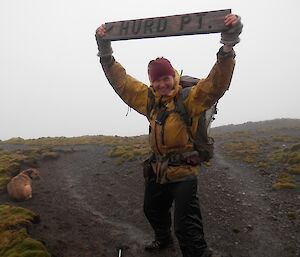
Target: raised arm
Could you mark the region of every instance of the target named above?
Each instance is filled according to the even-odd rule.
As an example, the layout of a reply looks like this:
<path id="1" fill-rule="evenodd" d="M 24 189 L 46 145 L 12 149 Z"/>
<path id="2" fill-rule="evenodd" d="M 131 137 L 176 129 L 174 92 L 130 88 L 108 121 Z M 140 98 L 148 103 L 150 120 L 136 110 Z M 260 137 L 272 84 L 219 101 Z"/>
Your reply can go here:
<path id="1" fill-rule="evenodd" d="M 101 25 L 96 31 L 96 39 L 98 46 L 100 61 L 105 74 L 109 82 L 113 88 L 123 101 L 138 112 L 146 116 L 147 112 L 148 86 L 137 80 L 131 76 L 127 74 L 126 70 L 122 66 L 121 64 L 116 61 L 112 55 L 113 51 L 111 47 L 111 42 L 108 40 L 103 40 L 102 38 L 106 32 L 105 25 Z"/>
<path id="2" fill-rule="evenodd" d="M 193 87 L 190 92 L 184 103 L 188 111 L 192 115 L 197 115 L 203 111 L 209 108 L 223 96 L 226 91 L 229 87 L 234 69 L 235 63 L 235 53 L 232 47 L 239 42 L 239 34 L 241 33 L 243 25 L 242 25 L 240 17 L 233 14 L 231 14 L 226 16 L 224 21 L 225 25 L 231 27 L 227 31 L 222 33 L 220 42 L 224 44 L 220 49 L 217 54 L 217 61 L 206 78 L 199 81 L 198 84 Z"/>

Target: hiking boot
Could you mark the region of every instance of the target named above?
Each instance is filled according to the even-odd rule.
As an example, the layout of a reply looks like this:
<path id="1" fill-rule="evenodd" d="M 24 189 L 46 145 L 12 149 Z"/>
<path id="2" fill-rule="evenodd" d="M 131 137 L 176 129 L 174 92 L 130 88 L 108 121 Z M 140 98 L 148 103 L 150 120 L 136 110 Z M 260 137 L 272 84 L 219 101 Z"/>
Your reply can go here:
<path id="1" fill-rule="evenodd" d="M 153 241 L 149 244 L 145 246 L 145 250 L 150 252 L 155 251 L 161 250 L 166 248 L 173 244 L 173 241 L 171 237 L 170 239 L 164 240 L 163 241 L 159 240 L 155 240 Z"/>

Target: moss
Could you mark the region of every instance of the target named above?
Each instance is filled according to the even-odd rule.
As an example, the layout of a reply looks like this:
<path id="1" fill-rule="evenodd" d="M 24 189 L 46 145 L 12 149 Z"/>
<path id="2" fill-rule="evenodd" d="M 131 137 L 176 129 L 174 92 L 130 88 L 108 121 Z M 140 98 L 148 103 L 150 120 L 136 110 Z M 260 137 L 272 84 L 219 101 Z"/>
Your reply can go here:
<path id="1" fill-rule="evenodd" d="M 267 159 L 268 162 L 273 165 L 280 165 L 285 167 L 288 173 L 299 174 L 300 172 L 300 155 L 299 144 L 295 144 L 291 146 L 284 149 L 278 150 L 270 154 Z"/>
<path id="2" fill-rule="evenodd" d="M 1 233 L 1 237 L 5 239 L 4 240 L 0 240 L 0 256 L 3 257 L 49 257 L 51 256 L 48 252 L 45 246 L 40 242 L 31 238 L 30 238 L 25 229 L 21 229 L 17 231 L 6 231 L 3 233 Z"/>
<path id="3" fill-rule="evenodd" d="M 227 155 L 234 159 L 241 160 L 247 163 L 256 163 L 261 155 L 264 144 L 264 141 L 255 140 L 251 140 L 247 139 L 248 140 L 239 140 L 227 143 L 224 144 L 225 151 L 226 155 Z"/>
<path id="4" fill-rule="evenodd" d="M 41 156 L 43 160 L 54 160 L 59 158 L 60 157 L 59 153 L 51 151 L 49 151 L 42 153 L 42 154 Z"/>
<path id="5" fill-rule="evenodd" d="M 288 155 L 287 163 L 292 164 L 298 164 L 296 163 L 300 164 L 300 152 L 290 152 Z"/>
<path id="6" fill-rule="evenodd" d="M 293 189 L 297 188 L 297 187 L 292 176 L 286 172 L 283 172 L 279 174 L 277 181 L 272 187 L 274 189 Z"/>
<path id="7" fill-rule="evenodd" d="M 291 174 L 300 175 L 300 164 L 296 164 L 298 165 L 294 165 L 292 166 L 287 168 L 287 172 Z"/>
<path id="8" fill-rule="evenodd" d="M 114 146 L 112 150 L 110 151 L 109 156 L 115 158 L 121 158 L 119 164 L 123 163 L 125 161 L 131 161 L 136 160 L 140 158 L 142 158 L 148 155 L 150 151 L 150 147 L 149 149 L 148 145 L 136 144 L 128 142 L 126 145 L 122 145 L 124 144 Z"/>
<path id="9" fill-rule="evenodd" d="M 24 226 L 30 225 L 33 220 L 37 217 L 32 211 L 20 207 L 16 207 L 8 205 L 0 205 L 0 231 L 3 230 L 7 229 L 11 227 L 15 227 L 21 225 L 26 225 Z"/>
<path id="10" fill-rule="evenodd" d="M 259 162 L 257 166 L 262 169 L 265 169 L 270 167 L 269 163 L 262 161 L 260 162 Z"/>
<path id="11" fill-rule="evenodd" d="M 132 147 L 130 146 L 117 146 L 113 148 L 109 154 L 110 157 L 120 157 L 124 156 L 128 154 L 128 152 L 132 151 Z"/>
<path id="12" fill-rule="evenodd" d="M 30 226 L 37 217 L 32 211 L 20 207 L 16 207 L 8 205 L 0 205 L 0 256 L 3 257 L 50 257 L 50 255 L 47 251 L 44 245 L 40 242 L 29 237 L 29 236 L 26 230 L 26 227 Z"/>
<path id="13" fill-rule="evenodd" d="M 6 189 L 6 186 L 9 181 L 10 181 L 10 177 L 9 177 L 6 175 L 0 175 L 0 192 L 3 191 L 7 190 Z"/>
<path id="14" fill-rule="evenodd" d="M 277 190 L 282 189 L 296 189 L 297 187 L 294 183 L 284 182 L 278 182 L 274 184 L 273 184 L 272 188 Z"/>

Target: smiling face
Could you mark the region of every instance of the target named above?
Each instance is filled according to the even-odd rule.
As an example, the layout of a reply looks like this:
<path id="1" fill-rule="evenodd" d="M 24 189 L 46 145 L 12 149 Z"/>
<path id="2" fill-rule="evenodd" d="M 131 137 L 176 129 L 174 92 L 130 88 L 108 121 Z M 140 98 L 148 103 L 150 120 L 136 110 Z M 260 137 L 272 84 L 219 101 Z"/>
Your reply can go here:
<path id="1" fill-rule="evenodd" d="M 148 73 L 151 84 L 156 93 L 162 96 L 168 96 L 174 88 L 175 84 L 175 71 L 172 66 L 169 60 L 163 57 L 159 57 L 154 60 L 151 60 L 148 65 Z"/>
<path id="2" fill-rule="evenodd" d="M 164 96 L 168 96 L 174 88 L 174 83 L 175 81 L 173 76 L 169 75 L 165 75 L 160 77 L 156 80 L 152 82 L 152 86 L 153 88 L 159 95 Z"/>

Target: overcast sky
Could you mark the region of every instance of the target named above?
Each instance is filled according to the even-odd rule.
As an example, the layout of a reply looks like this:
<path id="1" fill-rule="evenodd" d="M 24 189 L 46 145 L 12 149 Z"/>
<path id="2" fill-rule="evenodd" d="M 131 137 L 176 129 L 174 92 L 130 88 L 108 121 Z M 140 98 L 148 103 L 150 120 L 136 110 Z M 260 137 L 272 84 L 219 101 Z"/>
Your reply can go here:
<path id="1" fill-rule="evenodd" d="M 279 1 L 264 1 L 254 0 L 250 2 L 217 0 L 174 0 L 170 1 L 154 0 L 149 1 L 135 0 L 120 1 L 36 0 L 0 0 L 0 139 L 4 140 L 12 137 L 35 138 L 46 136 L 112 135 L 128 136 L 146 134 L 148 130 L 147 119 L 132 110 L 126 117 L 127 107 L 111 88 L 107 81 L 99 64 L 94 34 L 97 27 L 105 22 L 207 11 L 231 8 L 233 13 L 241 15 L 244 26 L 240 44 L 235 47 L 236 55 L 236 67 L 230 89 L 219 102 L 219 112 L 213 125 L 238 124 L 250 121 L 257 121 L 278 118 L 300 118 L 300 103 L 299 66 L 300 54 L 299 13 L 300 2 L 295 0 Z M 175 68 L 193 76 L 202 78 L 207 76 L 216 59 L 215 55 L 220 46 L 220 34 L 200 35 L 113 42 L 114 55 L 130 74 L 148 85 L 147 67 L 148 61 L 161 55 L 169 59 Z"/>

